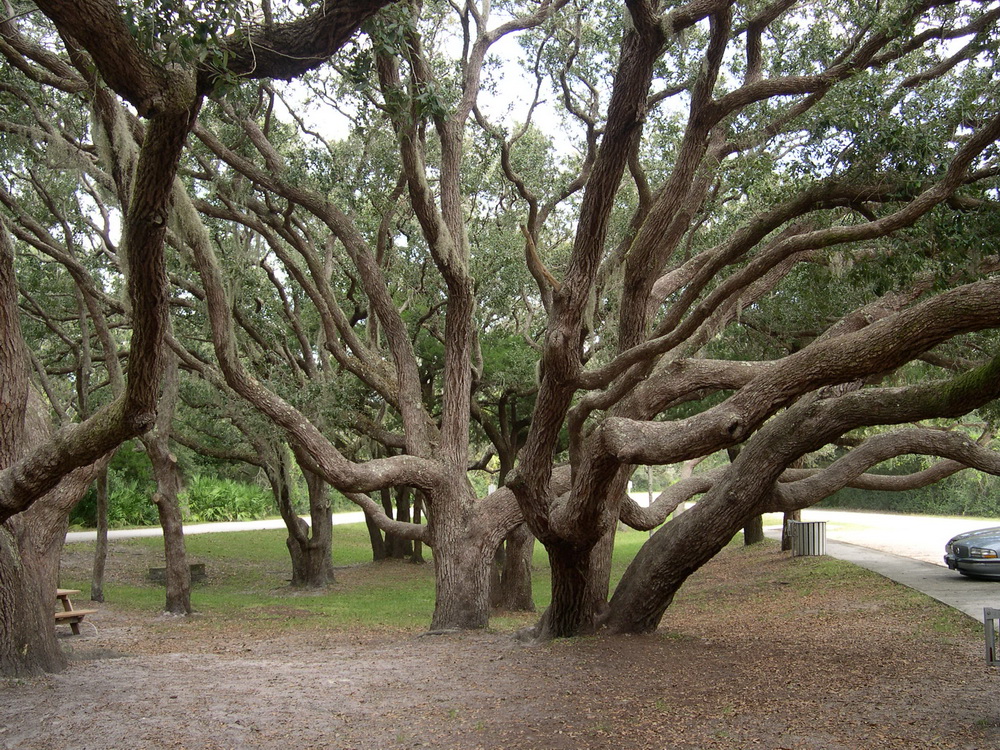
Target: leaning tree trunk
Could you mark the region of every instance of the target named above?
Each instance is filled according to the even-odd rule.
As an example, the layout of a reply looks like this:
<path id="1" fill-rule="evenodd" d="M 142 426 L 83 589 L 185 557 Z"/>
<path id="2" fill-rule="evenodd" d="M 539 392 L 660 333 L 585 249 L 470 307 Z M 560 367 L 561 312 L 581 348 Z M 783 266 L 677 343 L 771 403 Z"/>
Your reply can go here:
<path id="1" fill-rule="evenodd" d="M 735 462 L 724 477 L 692 508 L 663 526 L 645 543 L 626 570 L 611 599 L 604 623 L 612 633 L 645 633 L 655 630 L 676 593 L 689 576 L 714 557 L 754 515 L 759 515 L 783 467 L 778 450 L 769 451 L 765 440 L 764 446 L 755 450 L 756 457 L 741 457 L 739 467 Z"/>
<path id="2" fill-rule="evenodd" d="M 723 526 L 714 522 L 707 503 L 703 500 L 691 509 L 663 526 L 643 546 L 627 569 L 611 599 L 605 624 L 609 631 L 617 633 L 646 633 L 655 630 L 677 591 L 686 579 L 725 546 L 740 527 L 740 523 Z"/>

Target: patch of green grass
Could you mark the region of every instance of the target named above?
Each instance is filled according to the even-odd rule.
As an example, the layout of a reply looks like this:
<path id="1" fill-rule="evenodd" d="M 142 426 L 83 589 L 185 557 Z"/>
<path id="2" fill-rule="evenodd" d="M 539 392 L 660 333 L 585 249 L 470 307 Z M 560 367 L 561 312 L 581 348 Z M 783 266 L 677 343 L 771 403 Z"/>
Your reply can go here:
<path id="1" fill-rule="evenodd" d="M 291 570 L 284 530 L 188 535 L 185 540 L 188 560 L 206 564 L 208 579 L 192 587 L 192 606 L 209 621 L 223 622 L 236 616 L 246 620 L 261 620 L 280 627 L 298 627 L 321 618 L 324 626 L 345 629 L 358 626 L 411 629 L 425 628 L 430 619 L 434 603 L 433 567 L 392 560 L 373 565 L 367 531 L 364 524 L 337 526 L 334 533 L 333 558 L 338 581 L 325 590 L 295 590 L 287 586 Z M 105 584 L 105 600 L 125 609 L 154 611 L 163 604 L 163 587 L 145 580 L 146 567 L 162 565 L 162 540 L 154 537 L 113 542 L 111 558 L 131 566 L 121 577 L 128 582 L 110 581 Z M 63 585 L 89 591 L 88 581 L 64 576 Z"/>
<path id="2" fill-rule="evenodd" d="M 981 626 L 970 618 L 947 609 L 946 611 L 935 611 L 928 619 L 926 625 L 930 631 L 937 634 L 955 637 L 968 635 L 971 631 L 977 634 L 981 631 Z"/>
<path id="3" fill-rule="evenodd" d="M 333 552 L 337 581 L 323 590 L 299 590 L 288 587 L 291 569 L 284 530 L 188 535 L 185 540 L 190 563 L 205 563 L 208 579 L 192 588 L 192 603 L 204 627 L 226 628 L 235 620 L 255 628 L 285 629 L 298 628 L 397 630 L 416 632 L 426 629 L 434 609 L 434 574 L 430 548 L 423 548 L 427 564 L 417 565 L 403 561 L 372 563 L 369 537 L 364 524 L 335 526 Z M 684 587 L 678 596 L 691 608 L 716 608 L 731 600 L 742 605 L 758 597 L 781 597 L 783 591 L 801 596 L 844 587 L 866 588 L 879 578 L 873 573 L 828 557 L 789 558 L 774 554 L 777 542 L 769 541 L 746 549 L 735 540 L 726 553 L 771 571 L 761 579 L 759 590 L 748 591 L 736 582 L 716 581 L 704 593 Z M 162 540 L 154 537 L 112 542 L 105 600 L 122 609 L 154 613 L 164 605 L 164 587 L 146 580 L 147 567 L 162 566 Z M 533 560 L 532 583 L 537 613 L 507 613 L 491 618 L 491 630 L 507 633 L 533 625 L 550 602 L 550 574 L 545 549 L 536 543 Z M 924 596 L 901 589 L 891 605 L 903 616 L 915 616 L 918 626 L 945 636 L 959 632 L 965 625 L 945 613 L 928 623 L 919 614 L 924 608 Z M 611 591 L 649 534 L 628 529 L 618 533 L 612 561 Z M 92 545 L 73 545 L 76 567 L 64 564 L 62 586 L 88 591 Z M 715 577 L 708 568 L 698 575 Z"/>
<path id="4" fill-rule="evenodd" d="M 319 591 L 291 589 L 288 585 L 291 570 L 285 530 L 254 531 L 189 535 L 184 538 L 189 562 L 206 565 L 207 580 L 192 586 L 192 604 L 206 626 L 223 625 L 234 618 L 280 628 L 291 627 L 424 629 L 430 621 L 434 605 L 434 574 L 429 547 L 423 548 L 427 564 L 417 565 L 403 561 L 372 562 L 368 533 L 364 524 L 338 525 L 334 530 L 333 556 L 337 581 L 329 587 Z M 105 600 L 124 609 L 155 612 L 164 604 L 163 586 L 146 581 L 147 567 L 162 566 L 162 539 L 146 537 L 112 542 L 109 570 L 117 565 L 117 572 L 105 581 Z M 549 565 L 544 547 L 536 543 L 533 557 L 532 584 L 537 613 L 511 613 L 491 618 L 491 628 L 503 633 L 530 626 L 551 600 Z M 649 534 L 630 530 L 619 532 L 612 561 L 612 588 L 616 583 Z M 63 585 L 89 592 L 89 563 L 85 569 L 64 569 Z M 89 562 L 92 545 L 74 546 L 85 553 L 80 558 Z"/>

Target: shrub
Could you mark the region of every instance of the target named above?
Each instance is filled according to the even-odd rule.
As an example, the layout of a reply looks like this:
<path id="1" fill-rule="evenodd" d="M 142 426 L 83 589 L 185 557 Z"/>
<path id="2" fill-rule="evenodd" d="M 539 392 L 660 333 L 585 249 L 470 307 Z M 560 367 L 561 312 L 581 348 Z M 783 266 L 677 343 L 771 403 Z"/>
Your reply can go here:
<path id="1" fill-rule="evenodd" d="M 182 503 L 186 504 L 188 521 L 197 522 L 236 521 L 256 520 L 266 517 L 274 512 L 273 499 L 271 493 L 258 486 L 210 476 L 198 475 L 191 479 L 182 495 Z"/>
<path id="2" fill-rule="evenodd" d="M 151 481 L 129 475 L 129 472 L 110 467 L 108 474 L 108 523 L 110 528 L 120 528 L 155 525 L 159 523 L 158 512 L 152 501 L 155 485 Z M 72 509 L 70 516 L 70 524 L 92 528 L 96 526 L 96 489 L 92 486 L 81 501 Z"/>

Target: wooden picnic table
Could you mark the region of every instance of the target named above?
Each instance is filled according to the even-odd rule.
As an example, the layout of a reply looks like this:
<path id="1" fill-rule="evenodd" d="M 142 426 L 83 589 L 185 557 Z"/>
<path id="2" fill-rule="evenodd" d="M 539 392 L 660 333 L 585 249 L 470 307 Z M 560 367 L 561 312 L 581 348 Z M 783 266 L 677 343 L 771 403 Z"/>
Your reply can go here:
<path id="1" fill-rule="evenodd" d="M 56 624 L 63 623 L 68 623 L 71 627 L 73 634 L 80 635 L 79 623 L 88 615 L 94 614 L 98 611 L 95 609 L 84 609 L 82 610 L 74 609 L 70 597 L 72 595 L 80 594 L 81 590 L 69 589 L 56 589 L 56 601 L 61 602 L 63 609 L 54 613 Z"/>

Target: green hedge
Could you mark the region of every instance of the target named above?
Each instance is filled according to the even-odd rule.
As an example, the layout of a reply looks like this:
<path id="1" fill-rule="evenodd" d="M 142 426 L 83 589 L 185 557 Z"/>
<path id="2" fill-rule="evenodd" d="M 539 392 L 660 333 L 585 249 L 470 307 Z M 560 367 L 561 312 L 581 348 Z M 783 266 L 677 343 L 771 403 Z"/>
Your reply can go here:
<path id="1" fill-rule="evenodd" d="M 276 514 L 271 492 L 256 485 L 208 476 L 195 476 L 189 480 L 180 497 L 185 521 L 195 523 L 200 522 L 256 520 Z M 109 500 L 108 505 L 108 521 L 111 528 L 154 526 L 159 523 L 157 510 L 152 500 L 156 485 L 150 480 L 127 477 L 125 472 L 111 468 L 108 477 Z M 96 527 L 96 490 L 92 487 L 72 511 L 70 518 L 70 525 L 91 528 Z"/>

